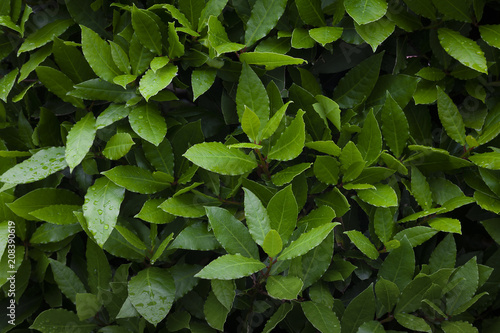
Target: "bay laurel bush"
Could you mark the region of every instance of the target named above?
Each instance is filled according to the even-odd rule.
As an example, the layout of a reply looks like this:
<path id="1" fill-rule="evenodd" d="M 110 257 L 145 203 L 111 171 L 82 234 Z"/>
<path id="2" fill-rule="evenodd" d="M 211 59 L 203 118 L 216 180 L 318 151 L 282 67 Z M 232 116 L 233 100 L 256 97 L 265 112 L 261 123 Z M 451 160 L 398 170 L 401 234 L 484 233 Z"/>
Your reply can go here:
<path id="1" fill-rule="evenodd" d="M 4 0 L 0 1 L 0 301 L 0 332 L 324 332 L 356 333 L 371 332 L 500 332 L 500 237 L 500 1 L 494 0 L 165 0 Z M 15 303 L 15 321 L 7 308 Z"/>

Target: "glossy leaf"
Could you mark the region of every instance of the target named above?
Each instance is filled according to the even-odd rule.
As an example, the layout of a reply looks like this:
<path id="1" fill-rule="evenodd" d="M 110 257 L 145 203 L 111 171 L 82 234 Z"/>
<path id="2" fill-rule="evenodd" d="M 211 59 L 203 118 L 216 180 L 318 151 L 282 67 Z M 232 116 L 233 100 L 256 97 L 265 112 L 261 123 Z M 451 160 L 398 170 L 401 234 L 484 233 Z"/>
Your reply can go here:
<path id="1" fill-rule="evenodd" d="M 286 161 L 290 160 L 298 156 L 302 151 L 304 146 L 305 138 L 305 124 L 303 118 L 305 112 L 300 109 L 295 118 L 289 126 L 285 130 L 276 143 L 271 149 L 267 157 L 274 160 Z"/>
<path id="2" fill-rule="evenodd" d="M 167 188 L 170 184 L 155 178 L 150 172 L 139 167 L 127 165 L 123 165 L 121 166 L 117 166 L 110 170 L 101 173 L 107 177 L 107 178 L 116 184 L 130 191 L 146 194 L 155 193 Z"/>
<path id="3" fill-rule="evenodd" d="M 374 259 L 378 259 L 379 253 L 375 247 L 366 236 L 365 236 L 360 232 L 356 230 L 350 230 L 352 231 L 348 231 L 344 232 L 359 250 L 371 259 L 376 260 Z"/>
<path id="4" fill-rule="evenodd" d="M 111 48 L 108 43 L 101 39 L 97 33 L 84 26 L 80 26 L 82 31 L 82 48 L 85 58 L 94 72 L 101 78 L 106 81 L 111 82 L 115 76 L 122 74 L 115 64 L 111 54 Z"/>
<path id="5" fill-rule="evenodd" d="M 133 109 L 129 115 L 129 121 L 132 128 L 141 138 L 157 146 L 163 141 L 167 131 L 167 127 L 164 119 L 155 104 L 149 103 Z"/>
<path id="6" fill-rule="evenodd" d="M 56 20 L 44 26 L 40 29 L 36 30 L 33 34 L 29 35 L 20 47 L 18 51 L 18 55 L 24 52 L 30 51 L 40 47 L 48 43 L 56 37 L 60 36 L 63 33 L 73 24 L 73 20 L 67 19 L 65 20 Z"/>
<path id="7" fill-rule="evenodd" d="M 205 279 L 209 279 L 230 280 L 239 278 L 250 275 L 266 267 L 263 263 L 255 259 L 245 257 L 239 254 L 227 254 L 216 259 L 203 268 L 200 272 L 194 276 Z"/>
<path id="8" fill-rule="evenodd" d="M 460 33 L 447 28 L 440 28 L 438 31 L 439 40 L 441 45 L 449 55 L 456 59 L 461 63 L 466 66 L 482 73 L 487 73 L 487 68 L 486 59 L 483 52 L 476 42 L 468 38 L 461 35 Z"/>
<path id="9" fill-rule="evenodd" d="M 412 246 L 407 238 L 403 238 L 399 247 L 391 251 L 388 257 L 384 261 L 379 271 L 378 276 L 394 283 L 398 286 L 399 290 L 403 290 L 406 286 L 413 278 L 415 266 L 415 258 Z"/>
<path id="10" fill-rule="evenodd" d="M 439 117 L 443 126 L 447 133 L 452 139 L 461 144 L 465 146 L 465 127 L 463 121 L 463 119 L 456 106 L 451 99 L 442 89 L 438 88 L 438 111 Z"/>
<path id="11" fill-rule="evenodd" d="M 328 235 L 338 223 L 328 223 L 313 229 L 305 233 L 300 235 L 298 239 L 294 241 L 286 248 L 282 252 L 278 259 L 281 260 L 291 259 L 302 255 L 306 253 L 320 244 Z"/>
<path id="12" fill-rule="evenodd" d="M 354 0 L 346 0 L 344 4 L 346 10 L 349 15 L 359 24 L 365 24 L 376 21 L 385 15 L 388 6 L 385 0 L 365 0 L 361 2 Z"/>
<path id="13" fill-rule="evenodd" d="M 144 76 L 141 79 L 139 83 L 139 91 L 142 96 L 148 101 L 152 97 L 157 95 L 158 93 L 169 85 L 177 74 L 178 68 L 173 63 L 159 69 L 155 72 L 152 70 L 148 70 Z"/>
<path id="14" fill-rule="evenodd" d="M 385 103 L 382 109 L 382 133 L 387 144 L 396 157 L 400 157 L 406 145 L 406 143 L 409 137 L 409 124 L 403 111 L 396 101 L 392 97 L 391 95 L 388 95 Z"/>
<path id="15" fill-rule="evenodd" d="M 118 133 L 111 137 L 107 143 L 103 151 L 103 155 L 107 157 L 108 159 L 113 160 L 117 160 L 121 158 L 127 154 L 130 150 L 134 143 L 130 134 L 126 133 Z"/>
<path id="16" fill-rule="evenodd" d="M 285 244 L 291 235 L 296 226 L 298 213 L 298 207 L 292 190 L 292 186 L 290 185 L 273 195 L 267 206 L 267 213 L 269 217 L 269 228 L 277 231 Z"/>
<path id="17" fill-rule="evenodd" d="M 96 121 L 92 113 L 90 111 L 86 116 L 81 119 L 72 127 L 67 136 L 67 143 L 65 153 L 66 161 L 70 167 L 70 171 L 80 164 L 93 144 L 96 133 Z"/>
<path id="18" fill-rule="evenodd" d="M 267 234 L 271 231 L 271 223 L 266 209 L 256 195 L 249 190 L 244 187 L 245 197 L 244 201 L 246 222 L 250 233 L 257 244 L 262 246 Z"/>
<path id="19" fill-rule="evenodd" d="M 302 289 L 303 283 L 298 277 L 292 276 L 284 276 L 279 275 L 275 276 L 271 276 L 267 279 L 266 284 L 266 289 L 269 295 L 274 298 L 278 299 L 283 300 L 283 299 L 290 300 L 296 299 L 298 294 Z"/>

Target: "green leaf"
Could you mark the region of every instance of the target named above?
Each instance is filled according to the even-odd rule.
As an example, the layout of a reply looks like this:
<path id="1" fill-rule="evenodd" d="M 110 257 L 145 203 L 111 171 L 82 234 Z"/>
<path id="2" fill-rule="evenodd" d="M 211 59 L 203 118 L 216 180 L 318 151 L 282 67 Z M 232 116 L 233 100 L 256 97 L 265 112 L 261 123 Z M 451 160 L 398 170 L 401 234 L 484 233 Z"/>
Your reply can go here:
<path id="1" fill-rule="evenodd" d="M 383 278 L 394 283 L 398 286 L 399 290 L 403 290 L 410 281 L 412 281 L 415 267 L 415 257 L 412 246 L 408 239 L 405 237 L 400 241 L 400 245 L 397 249 L 392 250 L 384 261 L 378 273 L 378 278 Z"/>
<path id="2" fill-rule="evenodd" d="M 132 128 L 140 137 L 156 146 L 158 146 L 164 139 L 167 132 L 167 126 L 165 120 L 155 104 L 150 103 L 134 108 L 129 115 L 129 121 Z"/>
<path id="3" fill-rule="evenodd" d="M 114 42 L 111 41 L 109 42 L 111 51 L 112 58 L 115 64 L 118 68 L 120 70 L 125 73 L 130 73 L 131 68 L 129 58 L 127 54 L 120 45 L 119 45 Z"/>
<path id="4" fill-rule="evenodd" d="M 256 243 L 262 246 L 265 238 L 271 229 L 270 223 L 270 219 L 266 210 L 266 209 L 261 202 L 258 197 L 249 190 L 243 187 L 245 194 L 244 204 L 245 210 L 246 223 L 248 227 L 250 233 L 252 237 Z"/>
<path id="5" fill-rule="evenodd" d="M 247 63 L 243 63 L 242 70 L 239 80 L 236 96 L 236 101 L 238 116 L 241 121 L 242 117 L 246 106 L 252 110 L 259 117 L 262 128 L 269 118 L 270 109 L 269 104 L 269 98 L 263 84 L 260 79 Z"/>
<path id="6" fill-rule="evenodd" d="M 136 234 L 128 229 L 122 226 L 116 224 L 115 228 L 119 233 L 125 240 L 136 248 L 143 251 L 147 249 L 146 245 L 143 242 Z"/>
<path id="7" fill-rule="evenodd" d="M 170 186 L 170 184 L 156 178 L 148 171 L 139 167 L 130 165 L 121 165 L 101 173 L 104 175 L 110 180 L 116 184 L 130 191 L 145 194 L 150 194 L 158 192 Z"/>
<path id="8" fill-rule="evenodd" d="M 146 157 L 153 167 L 157 170 L 167 174 L 171 176 L 173 182 L 174 178 L 174 156 L 171 144 L 167 139 L 165 139 L 157 146 L 148 142 L 143 142 L 143 149 Z"/>
<path id="9" fill-rule="evenodd" d="M 232 309 L 233 304 L 236 293 L 236 283 L 232 280 L 222 280 L 212 279 L 211 282 L 212 290 L 214 294 L 218 300 L 228 311 Z"/>
<path id="10" fill-rule="evenodd" d="M 446 18 L 453 19 L 464 22 L 471 22 L 471 14 L 469 11 L 470 6 L 470 2 L 466 1 L 440 0 L 442 1 L 434 0 L 432 1 L 438 11 L 444 14 Z"/>
<path id="11" fill-rule="evenodd" d="M 306 317 L 313 326 L 321 332 L 326 333 L 341 333 L 341 326 L 339 321 L 335 313 L 329 308 L 322 304 L 310 301 L 302 302 L 301 305 L 303 311 Z"/>
<path id="12" fill-rule="evenodd" d="M 364 323 L 373 319 L 375 312 L 376 307 L 375 302 L 375 296 L 373 290 L 373 284 L 370 284 L 369 286 L 351 301 L 345 310 L 341 320 L 342 328 L 342 333 L 353 333 L 358 332 L 358 328 Z"/>
<path id="13" fill-rule="evenodd" d="M 85 333 L 91 331 L 96 328 L 96 325 L 92 323 L 80 321 L 77 315 L 73 312 L 63 309 L 50 309 L 44 311 L 38 315 L 33 323 L 30 327 L 30 329 L 35 329 L 41 332 L 46 333 L 60 333 L 62 328 L 71 327 L 71 332 L 76 333 Z"/>
<path id="14" fill-rule="evenodd" d="M 277 231 L 273 229 L 271 229 L 266 235 L 263 242 L 262 246 L 263 250 L 267 253 L 269 257 L 273 258 L 280 253 L 283 247 L 282 239 Z"/>
<path id="15" fill-rule="evenodd" d="M 30 51 L 40 47 L 48 43 L 66 31 L 70 26 L 74 24 L 73 20 L 68 19 L 66 20 L 56 20 L 48 24 L 37 30 L 26 38 L 23 43 L 20 47 L 18 51 L 18 55 L 24 52 Z"/>
<path id="16" fill-rule="evenodd" d="M 479 332 L 477 328 L 472 325 L 471 323 L 464 321 L 444 321 L 441 326 L 442 330 L 446 333 L 477 333 Z"/>
<path id="17" fill-rule="evenodd" d="M 114 83 L 121 86 L 123 89 L 127 89 L 127 85 L 135 81 L 137 77 L 136 75 L 120 75 L 115 77 L 114 76 L 113 83 Z"/>
<path id="18" fill-rule="evenodd" d="M 331 185 L 336 185 L 338 182 L 340 167 L 338 160 L 330 156 L 326 156 L 318 155 L 315 160 L 313 170 L 315 175 L 318 180 L 326 184 Z"/>
<path id="19" fill-rule="evenodd" d="M 239 150 L 234 149 L 230 149 L 221 143 L 217 142 L 205 142 L 193 146 L 186 151 L 183 156 L 195 164 L 207 170 L 225 175 L 239 175 L 250 171 L 257 167 L 257 163 L 254 157 L 249 156 Z"/>
<path id="20" fill-rule="evenodd" d="M 67 136 L 67 141 L 65 155 L 66 161 L 71 171 L 78 165 L 81 163 L 92 146 L 96 135 L 96 121 L 92 113 L 89 112 L 72 127 Z"/>
<path id="21" fill-rule="evenodd" d="M 54 94 L 60 98 L 64 101 L 70 103 L 79 108 L 86 108 L 80 99 L 70 96 L 67 94 L 72 91 L 74 83 L 63 73 L 55 69 L 48 67 L 42 66 L 36 67 L 36 71 L 38 78 L 47 89 Z"/>
<path id="22" fill-rule="evenodd" d="M 361 25 L 355 24 L 355 28 L 356 32 L 360 35 L 363 40 L 369 44 L 374 52 L 376 51 L 377 47 L 383 43 L 395 30 L 395 23 L 386 18 L 382 17 L 382 18 L 376 21 L 367 24 Z"/>
<path id="23" fill-rule="evenodd" d="M 128 286 L 129 299 L 136 309 L 147 321 L 155 326 L 166 317 L 173 303 L 176 289 L 172 275 L 165 269 L 154 267 L 150 267 L 141 271 L 129 281 Z"/>
<path id="24" fill-rule="evenodd" d="M 442 70 L 437 68 L 431 67 L 424 67 L 418 71 L 415 75 L 419 76 L 427 80 L 434 81 L 439 81 L 443 79 L 446 75 Z"/>
<path id="25" fill-rule="evenodd" d="M 404 1 L 409 8 L 415 13 L 431 19 L 433 20 L 436 19 L 436 10 L 434 6 L 433 5 L 432 0 L 404 0 Z"/>
<path id="26" fill-rule="evenodd" d="M 414 315 L 403 313 L 399 313 L 395 315 L 395 317 L 396 321 L 404 327 L 414 331 L 425 332 L 432 332 L 431 328 L 423 318 L 418 317 Z"/>
<path id="27" fill-rule="evenodd" d="M 250 140 L 254 142 L 258 142 L 258 136 L 261 123 L 257 115 L 250 109 L 245 105 L 245 110 L 242 116 L 241 120 L 241 124 L 242 130 L 246 133 Z"/>
<path id="28" fill-rule="evenodd" d="M 292 65 L 300 65 L 307 61 L 303 59 L 299 58 L 295 58 L 287 55 L 270 52 L 248 52 L 240 55 L 239 60 L 250 65 L 260 65 L 265 66 L 266 70 L 272 70 L 278 67 Z"/>
<path id="29" fill-rule="evenodd" d="M 358 137 L 358 146 L 359 150 L 365 161 L 367 166 L 373 164 L 378 158 L 382 150 L 382 135 L 378 124 L 372 109 L 370 111 L 365 119 L 363 127 L 361 132 Z"/>
<path id="30" fill-rule="evenodd" d="M 156 224 L 164 224 L 172 222 L 176 217 L 165 212 L 158 207 L 164 200 L 161 198 L 157 198 L 155 199 L 150 199 L 145 202 L 139 213 L 134 216 L 135 218 L 139 218 L 145 221 Z"/>
<path id="31" fill-rule="evenodd" d="M 291 300 L 296 299 L 301 290 L 302 290 L 303 284 L 302 280 L 297 277 L 293 276 L 283 276 L 277 275 L 275 276 L 271 276 L 267 279 L 266 284 L 266 289 L 269 295 L 274 298 L 282 300 Z"/>
<path id="32" fill-rule="evenodd" d="M 294 258 L 302 255 L 308 252 L 320 244 L 329 234 L 338 223 L 327 223 L 321 226 L 320 226 L 300 235 L 298 239 L 292 242 L 288 247 L 284 249 L 280 256 L 279 255 L 278 260 L 285 260 Z"/>
<path id="33" fill-rule="evenodd" d="M 55 43 L 53 48 L 52 45 L 47 45 L 40 49 L 30 55 L 30 59 L 25 63 L 23 65 L 20 70 L 20 74 L 18 80 L 18 82 L 22 81 L 28 77 L 30 73 L 34 70 L 54 51 L 54 56 L 56 56 L 55 52 L 56 48 Z"/>
<path id="34" fill-rule="evenodd" d="M 152 97 L 157 95 L 158 93 L 169 85 L 177 74 L 178 68 L 174 64 L 169 64 L 164 67 L 159 69 L 155 72 L 152 70 L 148 70 L 144 76 L 141 79 L 139 83 L 139 91 L 142 96 L 148 101 Z"/>
<path id="35" fill-rule="evenodd" d="M 379 53 L 363 61 L 347 73 L 340 81 L 334 91 L 333 98 L 341 108 L 351 108 L 363 102 L 368 97 L 375 86 L 378 78 L 381 64 L 384 53 Z M 358 7 L 358 3 L 354 0 L 347 0 L 356 2 Z M 385 2 L 384 0 L 374 0 Z"/>
<path id="36" fill-rule="evenodd" d="M 103 250 L 90 239 L 87 240 L 86 258 L 87 264 L 88 284 L 91 292 L 98 295 L 104 290 L 108 290 L 112 275 L 111 268 L 109 264 L 106 256 Z"/>
<path id="37" fill-rule="evenodd" d="M 465 126 L 461 115 L 456 106 L 448 95 L 439 87 L 437 88 L 438 100 L 438 112 L 440 120 L 449 137 L 461 145 L 465 145 Z"/>
<path id="38" fill-rule="evenodd" d="M 340 114 L 341 112 L 338 104 L 332 100 L 322 95 L 318 95 L 315 97 L 318 102 L 319 103 L 313 104 L 313 107 L 318 114 L 322 117 L 326 124 L 326 119 L 328 119 L 340 132 L 341 128 L 341 118 Z"/>
<path id="39" fill-rule="evenodd" d="M 75 205 L 51 205 L 46 207 L 32 211 L 29 214 L 40 220 L 55 224 L 62 225 L 66 225 L 78 223 L 78 221 L 72 212 L 81 210 L 81 206 Z"/>
<path id="40" fill-rule="evenodd" d="M 375 291 L 377 298 L 382 304 L 387 312 L 392 312 L 392 310 L 397 303 L 399 298 L 400 292 L 396 284 L 381 277 L 380 277 L 375 285 Z"/>
<path id="41" fill-rule="evenodd" d="M 341 37 L 343 32 L 343 28 L 341 27 L 321 27 L 319 28 L 314 28 L 309 30 L 309 34 L 312 39 L 324 46 L 337 40 Z"/>
<path id="42" fill-rule="evenodd" d="M 270 1 L 262 0 L 257 0 L 253 6 L 250 17 L 246 25 L 245 36 L 245 45 L 250 46 L 260 39 L 266 36 L 276 25 L 285 10 L 286 4 L 286 0 L 274 0 Z"/>
<path id="43" fill-rule="evenodd" d="M 258 250 L 252 237 L 247 228 L 228 211 L 226 209 L 215 207 L 205 207 L 206 213 L 215 236 L 220 243 L 229 254 L 241 254 L 249 258 L 258 258 Z"/>
<path id="44" fill-rule="evenodd" d="M 412 246 L 415 247 L 425 242 L 434 236 L 437 232 L 436 230 L 423 226 L 410 227 L 412 228 L 405 229 L 397 233 L 394 237 L 395 240 L 403 241 L 402 240 L 405 236 Z"/>
<path id="45" fill-rule="evenodd" d="M 222 24 L 215 16 L 211 16 L 208 22 L 208 38 L 210 45 L 215 51 L 217 56 L 224 53 L 240 51 L 245 46 L 242 44 L 234 43 L 230 41 L 228 36 Z"/>
<path id="46" fill-rule="evenodd" d="M 124 197 L 125 189 L 116 185 L 106 178 L 102 177 L 96 180 L 94 184 L 89 188 L 87 193 L 85 196 L 85 202 L 83 206 L 83 214 L 87 222 L 89 231 L 91 232 L 99 246 L 102 247 L 111 234 L 117 221 L 121 203 Z"/>
<path id="47" fill-rule="evenodd" d="M 50 175 L 67 168 L 67 164 L 64 157 L 65 153 L 65 147 L 52 147 L 45 149 L 39 151 L 26 160 L 14 166 L 3 173 L 0 177 L 0 182 L 15 184 L 22 184 L 31 183 L 39 180 L 44 179 Z"/>
<path id="48" fill-rule="evenodd" d="M 395 224 L 392 211 L 388 208 L 377 208 L 375 212 L 373 220 L 375 233 L 383 243 L 385 243 L 391 240 L 395 230 Z"/>
<path id="49" fill-rule="evenodd" d="M 356 22 L 356 23 L 361 25 L 376 21 L 385 15 L 387 10 L 388 6 L 385 0 L 365 0 L 361 1 L 351 0 L 345 0 L 344 5 L 347 12 Z"/>
<path id="50" fill-rule="evenodd" d="M 131 19 L 135 34 L 136 34 L 142 44 L 152 52 L 158 55 L 162 55 L 162 37 L 160 32 L 160 28 L 153 18 L 148 14 L 146 10 L 139 9 L 134 6 L 131 11 Z"/>
<path id="51" fill-rule="evenodd" d="M 314 26 L 324 26 L 326 25 L 324 17 L 322 10 L 322 5 L 320 0 L 311 0 L 313 1 L 305 0 L 295 0 L 295 4 L 297 7 L 299 14 L 301 18 L 306 24 Z"/>
<path id="52" fill-rule="evenodd" d="M 376 190 L 370 189 L 362 190 L 358 190 L 357 192 L 360 199 L 369 204 L 378 207 L 394 207 L 398 205 L 398 198 L 396 193 L 393 188 L 388 185 L 382 184 L 375 184 Z"/>
<path id="53" fill-rule="evenodd" d="M 430 227 L 431 227 L 436 230 L 441 231 L 461 234 L 461 224 L 459 220 L 451 218 L 447 218 L 437 217 L 439 218 L 434 218 L 428 221 Z"/>
<path id="54" fill-rule="evenodd" d="M 493 47 L 500 48 L 500 25 L 482 25 L 478 27 L 481 34 L 482 39 L 488 44 Z"/>
<path id="55" fill-rule="evenodd" d="M 229 311 L 218 299 L 213 292 L 210 292 L 205 302 L 203 307 L 205 318 L 207 322 L 211 327 L 220 331 L 224 331 L 224 325 L 226 321 Z"/>
<path id="56" fill-rule="evenodd" d="M 205 69 L 197 69 L 193 70 L 191 78 L 191 83 L 193 91 L 193 101 L 206 92 L 213 84 L 215 80 L 216 76 L 216 70 L 211 68 Z"/>
<path id="57" fill-rule="evenodd" d="M 260 137 L 261 140 L 264 140 L 268 138 L 275 133 L 279 126 L 287 109 L 289 104 L 293 102 L 291 101 L 290 101 L 280 107 L 271 118 L 267 122 L 262 130 Z"/>
<path id="58" fill-rule="evenodd" d="M 183 229 L 175 239 L 170 247 L 171 248 L 176 248 L 192 250 L 205 251 L 213 250 L 221 247 L 212 232 L 207 231 L 207 225 L 201 222 L 197 222 Z"/>
<path id="59" fill-rule="evenodd" d="M 186 17 L 190 22 L 192 25 L 193 29 L 197 29 L 198 23 L 205 1 L 203 0 L 186 0 L 178 3 L 178 7 L 180 10 Z"/>
<path id="60" fill-rule="evenodd" d="M 199 19 L 198 28 L 198 32 L 200 32 L 206 25 L 210 17 L 211 16 L 218 17 L 222 12 L 226 5 L 228 1 L 229 0 L 209 0 L 206 4 L 202 11 Z"/>
<path id="61" fill-rule="evenodd" d="M 78 318 L 81 320 L 85 320 L 91 318 L 95 316 L 102 306 L 99 301 L 97 295 L 92 294 L 88 293 L 81 294 L 76 294 L 76 306 Z"/>
<path id="62" fill-rule="evenodd" d="M 96 128 L 99 129 L 110 125 L 117 121 L 127 117 L 131 110 L 123 104 L 112 104 L 101 113 L 96 120 Z"/>
<path id="63" fill-rule="evenodd" d="M 309 35 L 307 30 L 300 28 L 295 28 L 293 31 L 292 35 L 291 44 L 293 48 L 298 49 L 306 49 L 311 48 L 315 46 L 315 41 Z"/>
<path id="64" fill-rule="evenodd" d="M 296 226 L 298 213 L 298 208 L 295 197 L 292 190 L 292 185 L 290 185 L 275 194 L 271 199 L 267 207 L 267 212 L 270 222 L 270 227 L 278 232 L 282 240 L 286 243 L 291 235 Z"/>
<path id="65" fill-rule="evenodd" d="M 429 210 L 432 206 L 432 193 L 429 185 L 427 181 L 425 176 L 421 173 L 419 169 L 415 167 L 412 167 L 411 182 L 411 190 L 413 195 L 423 210 Z"/>
<path id="66" fill-rule="evenodd" d="M 76 303 L 76 295 L 80 293 L 86 293 L 85 287 L 81 281 L 77 276 L 74 271 L 67 266 L 60 262 L 52 259 L 49 259 L 53 274 L 54 279 L 62 292 L 66 297 L 74 303 Z"/>
<path id="67" fill-rule="evenodd" d="M 271 176 L 272 181 L 275 185 L 280 186 L 284 185 L 292 181 L 295 177 L 299 175 L 306 170 L 311 166 L 311 163 L 301 163 L 287 168 Z"/>
<path id="68" fill-rule="evenodd" d="M 108 43 L 101 39 L 97 33 L 84 26 L 80 26 L 82 31 L 82 48 L 85 58 L 92 69 L 99 77 L 106 81 L 113 82 L 114 77 L 122 74 L 115 64 L 111 54 L 111 48 Z"/>
<path id="69" fill-rule="evenodd" d="M 172 59 L 178 58 L 184 55 L 184 50 L 185 52 L 184 46 L 180 41 L 173 22 L 169 22 L 168 27 L 168 43 L 169 41 L 168 57 Z"/>
<path id="70" fill-rule="evenodd" d="M 58 225 L 46 223 L 39 227 L 38 227 L 29 240 L 31 244 L 42 244 L 55 243 L 63 241 L 83 230 L 79 224 L 62 225 Z"/>
<path id="71" fill-rule="evenodd" d="M 280 307 L 273 314 L 266 323 L 266 324 L 262 332 L 265 333 L 269 333 L 285 318 L 288 313 L 292 310 L 293 306 L 291 303 L 284 303 L 280 305 Z"/>
<path id="72" fill-rule="evenodd" d="M 382 128 L 382 132 L 385 140 L 390 149 L 398 159 L 400 157 L 406 145 L 406 143 L 409 137 L 409 125 L 405 115 L 398 103 L 394 100 L 390 94 L 388 94 L 384 105 L 381 112 Z"/>
<path id="73" fill-rule="evenodd" d="M 492 170 L 500 170 L 500 153 L 496 152 L 487 152 L 489 153 L 485 153 L 475 154 L 469 157 L 470 162 L 471 161 L 478 166 L 484 168 Z"/>
<path id="74" fill-rule="evenodd" d="M 410 313 L 415 311 L 421 307 L 421 303 L 425 292 L 431 287 L 432 281 L 428 276 L 424 276 L 413 279 L 402 291 L 400 297 L 395 310 L 395 313 Z"/>
<path id="75" fill-rule="evenodd" d="M 230 280 L 248 276 L 266 267 L 263 263 L 256 259 L 245 257 L 239 254 L 227 254 L 216 259 L 207 265 L 198 273 L 194 276 L 205 279 L 209 279 Z"/>
<path id="76" fill-rule="evenodd" d="M 454 238 L 452 234 L 448 234 L 436 247 L 430 257 L 429 262 L 429 267 L 432 272 L 436 272 L 443 268 L 455 268 L 456 252 L 456 244 Z"/>
<path id="77" fill-rule="evenodd" d="M 126 133 L 117 133 L 110 138 L 105 147 L 103 151 L 103 155 L 107 158 L 111 160 L 117 160 L 125 156 L 130 150 L 134 143 L 130 134 Z"/>
<path id="78" fill-rule="evenodd" d="M 456 270 L 450 279 L 449 284 L 452 284 L 456 281 L 460 281 L 454 288 L 447 292 L 446 297 L 446 313 L 449 315 L 454 315 L 461 306 L 469 301 L 473 296 L 478 288 L 479 274 L 476 258 L 474 257 L 465 264 L 456 269 Z"/>
<path id="79" fill-rule="evenodd" d="M 373 260 L 377 259 L 379 255 L 379 252 L 366 236 L 365 236 L 360 232 L 356 230 L 352 230 L 350 231 L 346 231 L 343 233 L 347 234 L 352 243 L 364 254 Z"/>
<path id="80" fill-rule="evenodd" d="M 448 54 L 464 65 L 479 72 L 487 74 L 488 70 L 484 53 L 475 41 L 461 35 L 460 33 L 447 28 L 440 28 L 438 31 L 439 42 Z"/>
<path id="81" fill-rule="evenodd" d="M 191 193 L 186 193 L 181 195 L 167 199 L 159 207 L 164 211 L 173 215 L 185 217 L 194 218 L 201 217 L 205 215 L 204 205 L 215 205 L 220 204 L 219 200 L 211 197 L 205 197 Z"/>
<path id="82" fill-rule="evenodd" d="M 299 155 L 302 151 L 304 146 L 305 138 L 305 124 L 303 118 L 305 111 L 299 110 L 295 118 L 291 123 L 284 131 L 274 146 L 272 146 L 270 151 L 267 157 L 274 160 L 287 161 L 293 159 Z"/>

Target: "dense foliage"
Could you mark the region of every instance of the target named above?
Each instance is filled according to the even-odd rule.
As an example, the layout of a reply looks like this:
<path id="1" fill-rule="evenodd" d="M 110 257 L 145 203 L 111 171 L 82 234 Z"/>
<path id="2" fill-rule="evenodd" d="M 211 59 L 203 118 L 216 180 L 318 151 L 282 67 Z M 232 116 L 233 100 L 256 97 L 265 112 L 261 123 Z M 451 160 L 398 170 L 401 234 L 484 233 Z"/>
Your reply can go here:
<path id="1" fill-rule="evenodd" d="M 8 0 L 0 1 L 0 252 L 0 316 L 0 332 L 272 332 L 486 332 L 500 332 L 500 136 L 500 0 L 206 0 Z M 15 301 L 15 321 L 7 307 Z"/>

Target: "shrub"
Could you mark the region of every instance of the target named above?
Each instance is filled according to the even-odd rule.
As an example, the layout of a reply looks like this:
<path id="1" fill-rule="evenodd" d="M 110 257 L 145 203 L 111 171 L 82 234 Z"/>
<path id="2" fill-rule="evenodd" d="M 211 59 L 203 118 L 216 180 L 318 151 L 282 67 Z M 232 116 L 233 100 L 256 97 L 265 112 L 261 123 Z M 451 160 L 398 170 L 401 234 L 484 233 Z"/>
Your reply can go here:
<path id="1" fill-rule="evenodd" d="M 2 288 L 0 331 L 83 332 L 267 332 L 283 330 L 289 332 L 499 332 L 500 204 L 499 2 L 488 0 L 362 0 L 188 0 L 170 1 L 120 0 L 114 4 L 103 0 L 2 1 L 0 5 L 0 52 L 2 77 L 0 81 L 0 281 Z"/>

